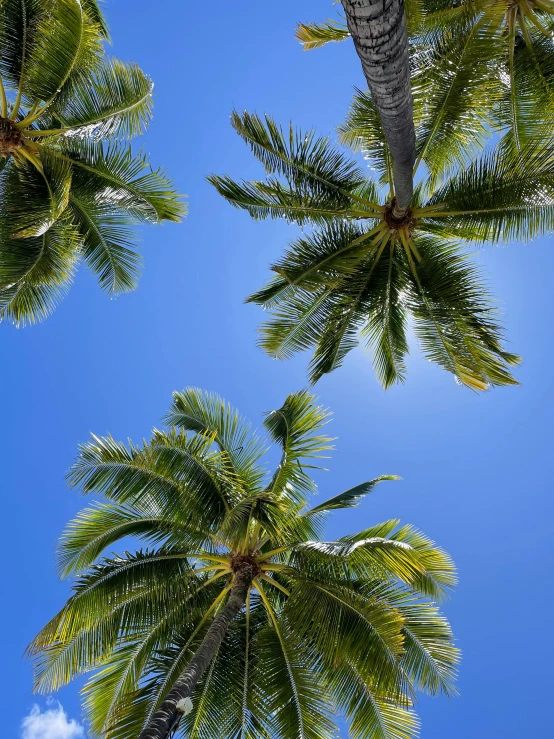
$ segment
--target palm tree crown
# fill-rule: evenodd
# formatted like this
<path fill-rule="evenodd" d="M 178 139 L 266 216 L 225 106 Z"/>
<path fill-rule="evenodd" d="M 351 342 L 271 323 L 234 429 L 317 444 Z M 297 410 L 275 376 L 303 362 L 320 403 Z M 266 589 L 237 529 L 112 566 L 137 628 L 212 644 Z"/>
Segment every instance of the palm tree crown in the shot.
<path fill-rule="evenodd" d="M 160 170 L 152 170 L 145 155 L 133 155 L 126 140 L 142 132 L 152 114 L 152 81 L 135 65 L 108 58 L 102 48 L 108 32 L 95 0 L 2 0 L 0 7 L 0 318 L 24 325 L 42 319 L 50 313 L 71 281 L 78 260 L 81 256 L 98 279 L 101 287 L 113 295 L 135 288 L 141 260 L 134 248 L 131 226 L 138 221 L 180 220 L 185 210 L 166 175 Z"/>
<path fill-rule="evenodd" d="M 29 650 L 36 658 L 36 687 L 49 693 L 81 673 L 96 670 L 84 689 L 91 735 L 111 739 L 168 736 L 178 723 L 183 736 L 201 738 L 330 739 L 338 735 L 334 713 L 347 717 L 353 739 L 408 739 L 417 735 L 417 719 L 412 708 L 415 689 L 451 694 L 458 655 L 448 624 L 434 603 L 456 580 L 452 560 L 417 530 L 390 520 L 334 541 L 321 540 L 323 523 L 330 512 L 356 506 L 386 476 L 360 484 L 314 507 L 307 504 L 316 488 L 309 472 L 330 447 L 330 438 L 321 431 L 329 416 L 305 391 L 289 395 L 281 409 L 268 413 L 263 426 L 281 452 L 280 462 L 270 476 L 261 462 L 266 448 L 233 409 L 217 396 L 192 389 L 174 395 L 167 431 L 154 431 L 152 438 L 138 446 L 96 437 L 84 446 L 68 477 L 72 485 L 102 494 L 107 500 L 85 509 L 67 526 L 60 545 L 60 571 L 78 576 L 67 604 L 36 638 Z M 146 548 L 100 560 L 105 549 L 131 535 L 144 542 Z M 205 649 L 217 626 L 221 630 L 209 661 Z M 156 720 L 166 707 L 170 720 L 160 732 Z M 204 670 L 195 670 L 203 649 Z M 235 616 L 221 622 L 231 608 Z M 193 711 L 185 699 L 192 694 Z"/>
<path fill-rule="evenodd" d="M 358 93 L 346 123 L 340 129 L 341 141 L 362 152 L 377 176 L 370 176 L 325 138 L 291 128 L 287 134 L 267 115 L 265 119 L 246 113 L 232 115 L 233 126 L 266 168 L 265 181 L 239 182 L 228 177 L 212 176 L 209 180 L 232 205 L 246 210 L 255 218 L 280 217 L 312 229 L 295 241 L 282 259 L 271 267 L 277 275 L 266 287 L 248 298 L 270 310 L 273 318 L 262 326 L 260 345 L 275 357 L 286 358 L 300 350 L 315 347 L 310 374 L 312 382 L 341 365 L 346 354 L 362 340 L 373 349 L 375 371 L 384 388 L 405 377 L 406 333 L 409 317 L 426 357 L 455 375 L 459 382 L 475 390 L 515 383 L 509 368 L 520 360 L 502 347 L 502 331 L 481 279 L 463 248 L 464 244 L 533 238 L 554 229 L 554 147 L 546 140 L 516 155 L 503 141 L 464 164 L 469 156 L 463 139 L 435 124 L 435 108 L 440 104 L 442 79 L 427 79 L 415 97 L 420 175 L 411 208 L 402 219 L 395 219 L 391 158 L 383 138 L 379 117 L 369 93 Z M 487 138 L 485 131 L 474 132 L 475 148 Z"/>
<path fill-rule="evenodd" d="M 456 136 L 470 145 L 476 133 L 482 132 L 484 125 L 508 133 L 514 148 L 521 149 L 533 138 L 550 135 L 554 109 L 554 1 L 545 0 L 405 0 L 412 67 L 441 80 L 440 105 L 435 108 L 435 125 L 455 129 Z M 321 23 L 303 23 L 298 26 L 297 37 L 306 49 L 317 48 L 327 43 L 351 38 L 347 25 L 341 20 Z"/>

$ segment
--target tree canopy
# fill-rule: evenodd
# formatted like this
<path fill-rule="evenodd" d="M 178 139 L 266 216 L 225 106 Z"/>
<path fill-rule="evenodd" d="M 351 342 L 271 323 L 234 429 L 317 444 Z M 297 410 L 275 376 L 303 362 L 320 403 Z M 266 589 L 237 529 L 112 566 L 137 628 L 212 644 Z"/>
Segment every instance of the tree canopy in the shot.
<path fill-rule="evenodd" d="M 409 739 L 416 736 L 418 723 L 413 708 L 415 691 L 452 694 L 458 654 L 449 625 L 435 604 L 456 582 L 452 559 L 422 533 L 393 519 L 330 542 L 322 536 L 326 518 L 337 510 L 357 507 L 379 482 L 397 478 L 387 475 L 363 482 L 324 501 L 312 500 L 317 487 L 311 475 L 332 446 L 324 427 L 330 416 L 306 391 L 289 395 L 282 407 L 266 415 L 263 425 L 271 443 L 280 449 L 280 462 L 270 473 L 263 461 L 267 446 L 231 406 L 216 395 L 189 388 L 175 395 L 163 429 L 139 445 L 98 437 L 83 445 L 69 475 L 70 485 L 104 499 L 83 510 L 66 528 L 59 547 L 60 574 L 75 576 L 72 595 L 64 607 L 37 636 L 29 650 L 36 660 L 36 688 L 49 693 L 81 674 L 93 672 L 83 690 L 91 737 L 130 739 L 138 737 L 188 663 L 222 607 L 242 566 L 252 567 L 252 581 L 242 610 L 231 624 L 222 643 L 192 697 L 194 709 L 180 721 L 182 736 L 201 738 L 331 739 L 337 736 L 336 714 L 347 718 L 353 739 Z M 105 550 L 132 537 L 143 544 L 139 549 L 105 557 Z"/>

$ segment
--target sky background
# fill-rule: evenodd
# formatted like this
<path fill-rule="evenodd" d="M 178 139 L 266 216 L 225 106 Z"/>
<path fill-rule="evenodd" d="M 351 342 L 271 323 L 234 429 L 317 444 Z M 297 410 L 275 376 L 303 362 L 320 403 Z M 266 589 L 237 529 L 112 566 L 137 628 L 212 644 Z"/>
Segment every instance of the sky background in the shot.
<path fill-rule="evenodd" d="M 141 144 L 155 163 L 165 165 L 190 201 L 190 217 L 182 224 L 147 228 L 141 237 L 146 269 L 137 292 L 110 302 L 83 268 L 66 300 L 46 323 L 22 330 L 0 325 L 2 360 L 0 448 L 3 509 L 3 562 L 1 624 L 4 644 L 1 669 L 2 735 L 9 739 L 76 739 L 84 736 L 77 684 L 58 694 L 67 717 L 54 704 L 33 696 L 30 664 L 21 657 L 26 644 L 65 601 L 70 584 L 56 580 L 53 549 L 64 524 L 87 502 L 64 486 L 64 474 L 90 432 L 140 440 L 156 425 L 169 406 L 172 391 L 192 384 L 221 394 L 258 425 L 263 412 L 280 406 L 288 393 L 304 386 L 308 354 L 286 363 L 273 361 L 255 347 L 256 326 L 262 317 L 260 309 L 241 301 L 266 281 L 269 266 L 297 230 L 279 221 L 257 222 L 226 204 L 204 179 L 211 172 L 261 178 L 261 168 L 229 125 L 230 109 L 270 112 L 282 123 L 290 121 L 331 135 L 346 113 L 354 85 L 364 86 L 361 71 L 350 42 L 305 54 L 292 37 L 298 20 L 318 20 L 333 12 L 329 0 L 282 0 L 278 4 L 244 0 L 191 3 L 180 0 L 111 0 L 105 5 L 117 57 L 138 62 L 155 80 L 155 117 Z M 422 739 L 514 739 L 523 736 L 546 736 L 551 725 L 552 640 L 548 631 L 554 598 L 550 583 L 553 562 L 552 441 L 552 238 L 529 244 L 486 248 L 475 253 L 502 308 L 510 347 L 526 359 L 516 374 L 522 385 L 477 395 L 456 385 L 452 377 L 424 360 L 414 346 L 406 384 L 384 392 L 374 378 L 370 357 L 362 348 L 350 354 L 342 369 L 323 379 L 315 389 L 322 402 L 334 411 L 331 433 L 338 437 L 329 472 L 320 478 L 322 496 L 329 496 L 379 474 L 399 474 L 403 481 L 384 484 L 356 510 L 333 518 L 328 537 L 345 534 L 393 517 L 418 526 L 454 556 L 461 581 L 445 608 L 463 652 L 457 699 L 421 699 Z"/>

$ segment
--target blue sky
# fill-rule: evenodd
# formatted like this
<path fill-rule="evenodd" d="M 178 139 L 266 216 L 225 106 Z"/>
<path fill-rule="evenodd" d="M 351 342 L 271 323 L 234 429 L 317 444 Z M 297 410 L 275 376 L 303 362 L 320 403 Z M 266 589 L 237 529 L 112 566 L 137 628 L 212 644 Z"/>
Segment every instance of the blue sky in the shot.
<path fill-rule="evenodd" d="M 220 199 L 204 178 L 212 172 L 248 177 L 262 172 L 228 123 L 232 107 L 271 114 L 330 135 L 347 110 L 353 85 L 364 85 L 353 47 L 345 43 L 307 54 L 292 39 L 296 21 L 321 19 L 331 11 L 329 2 L 281 0 L 277 5 L 244 0 L 198 3 L 110 0 L 106 8 L 117 57 L 136 60 L 155 80 L 155 118 L 142 144 L 155 164 L 164 163 L 190 201 L 190 216 L 184 224 L 150 228 L 141 235 L 146 270 L 136 293 L 110 302 L 83 269 L 68 297 L 47 323 L 23 330 L 1 325 L 2 362 L 0 447 L 4 509 L 2 601 L 3 664 L 0 677 L 5 737 L 12 739 L 76 739 L 84 734 L 71 720 L 82 721 L 76 684 L 57 695 L 67 714 L 31 694 L 31 670 L 21 653 L 34 634 L 63 603 L 69 587 L 55 578 L 54 544 L 65 523 L 86 502 L 64 486 L 64 474 L 89 432 L 139 439 L 160 421 L 175 390 L 191 384 L 219 392 L 258 424 L 262 412 L 279 406 L 288 392 L 304 387 L 307 355 L 286 363 L 274 362 L 254 347 L 260 308 L 241 304 L 244 297 L 265 282 L 268 267 L 296 231 L 282 222 L 255 222 Z M 503 310 L 510 347 L 526 359 L 517 375 L 523 385 L 476 395 L 457 386 L 451 376 L 428 364 L 415 349 L 410 357 L 408 383 L 384 393 L 374 379 L 370 358 L 362 349 L 351 354 L 342 369 L 317 384 L 320 401 L 335 411 L 331 431 L 339 440 L 328 471 L 320 480 L 325 497 L 381 473 L 398 473 L 404 480 L 381 486 L 358 510 L 335 517 L 328 536 L 344 534 L 392 517 L 416 524 L 452 554 L 459 568 L 460 584 L 445 607 L 463 653 L 457 700 L 420 700 L 423 739 L 513 739 L 525 735 L 545 736 L 550 725 L 552 641 L 547 632 L 554 596 L 548 584 L 552 569 L 553 499 L 550 469 L 554 393 L 550 377 L 553 354 L 551 343 L 553 239 L 475 251 Z M 25 715 L 48 717 L 20 728 Z"/>

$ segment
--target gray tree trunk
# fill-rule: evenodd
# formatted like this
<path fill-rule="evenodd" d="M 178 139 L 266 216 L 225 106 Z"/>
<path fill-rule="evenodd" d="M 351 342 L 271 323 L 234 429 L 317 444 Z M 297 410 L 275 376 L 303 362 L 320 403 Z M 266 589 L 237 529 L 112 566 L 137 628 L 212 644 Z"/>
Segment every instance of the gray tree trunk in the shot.
<path fill-rule="evenodd" d="M 413 170 L 415 162 L 415 132 L 413 118 L 413 103 L 411 90 L 404 0 L 341 0 L 346 16 L 347 23 L 371 94 L 380 115 L 386 139 L 394 160 L 394 186 L 398 205 L 402 209 L 408 208 L 413 192 Z"/>
<path fill-rule="evenodd" d="M 185 669 L 155 714 L 147 727 L 140 735 L 140 739 L 167 739 L 169 733 L 179 720 L 181 715 L 176 706 L 181 699 L 190 697 L 194 689 L 214 657 L 224 638 L 233 619 L 237 616 L 244 606 L 253 576 L 252 565 L 246 564 L 237 571 L 235 581 L 226 604 L 214 619 L 201 644 Z"/>

